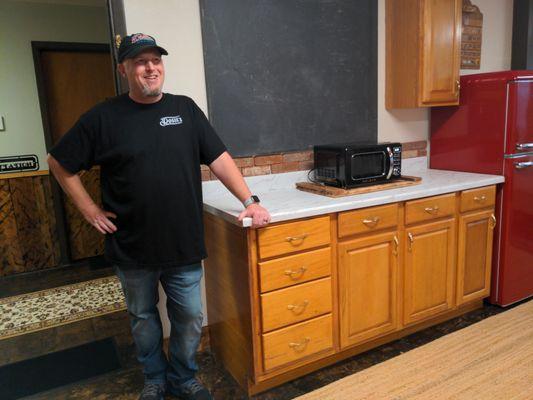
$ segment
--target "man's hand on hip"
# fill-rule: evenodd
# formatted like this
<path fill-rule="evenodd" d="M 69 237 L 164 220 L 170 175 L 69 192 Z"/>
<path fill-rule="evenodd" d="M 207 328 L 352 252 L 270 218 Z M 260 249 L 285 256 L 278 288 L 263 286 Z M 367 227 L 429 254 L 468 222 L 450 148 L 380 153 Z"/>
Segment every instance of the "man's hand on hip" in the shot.
<path fill-rule="evenodd" d="M 92 205 L 89 209 L 82 211 L 82 213 L 85 219 L 102 234 L 113 233 L 117 231 L 117 228 L 114 224 L 108 217 L 115 219 L 118 217 L 114 213 L 107 211 L 103 210 L 96 205 Z"/>
<path fill-rule="evenodd" d="M 269 223 L 271 218 L 269 212 L 264 208 L 260 205 L 256 203 L 251 204 L 239 215 L 238 220 L 241 221 L 246 217 L 252 218 L 252 228 L 256 228 L 264 226 Z"/>

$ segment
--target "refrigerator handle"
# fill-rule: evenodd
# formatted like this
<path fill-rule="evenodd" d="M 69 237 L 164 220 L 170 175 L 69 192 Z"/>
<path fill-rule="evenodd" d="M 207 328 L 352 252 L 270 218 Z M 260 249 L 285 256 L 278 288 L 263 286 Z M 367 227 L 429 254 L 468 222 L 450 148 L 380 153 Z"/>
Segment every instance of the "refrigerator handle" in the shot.
<path fill-rule="evenodd" d="M 533 143 L 517 143 L 516 145 L 516 149 L 519 150 L 533 149 Z"/>
<path fill-rule="evenodd" d="M 518 169 L 522 169 L 526 168 L 533 167 L 533 161 L 529 161 L 527 162 L 521 162 L 515 163 L 515 168 Z"/>

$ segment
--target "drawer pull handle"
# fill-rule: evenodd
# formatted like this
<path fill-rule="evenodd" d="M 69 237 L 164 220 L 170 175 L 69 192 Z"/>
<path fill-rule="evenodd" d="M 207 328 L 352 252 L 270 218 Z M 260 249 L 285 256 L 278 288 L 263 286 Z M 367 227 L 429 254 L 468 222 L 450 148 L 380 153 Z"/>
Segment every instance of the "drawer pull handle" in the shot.
<path fill-rule="evenodd" d="M 297 241 L 301 241 L 305 240 L 308 236 L 308 234 L 306 233 L 303 234 L 299 236 L 289 237 L 286 238 L 286 241 L 292 244 L 292 243 Z"/>
<path fill-rule="evenodd" d="M 412 233 L 408 233 L 409 245 L 408 250 L 411 251 L 412 251 L 412 245 L 414 241 L 414 239 Z"/>
<path fill-rule="evenodd" d="M 283 273 L 288 276 L 292 279 L 297 279 L 301 277 L 307 270 L 307 267 L 303 266 L 301 267 L 295 271 L 291 270 L 287 270 Z"/>
<path fill-rule="evenodd" d="M 376 216 L 369 219 L 365 219 L 361 222 L 367 226 L 372 228 L 376 226 L 380 220 L 380 218 Z"/>
<path fill-rule="evenodd" d="M 436 206 L 432 207 L 427 207 L 424 209 L 427 213 L 432 214 L 437 214 L 439 210 L 439 206 Z"/>
<path fill-rule="evenodd" d="M 474 197 L 474 200 L 478 202 L 484 202 L 486 200 L 486 196 L 484 195 L 483 195 L 479 197 L 478 196 Z"/>
<path fill-rule="evenodd" d="M 494 214 L 492 214 L 490 218 L 492 223 L 490 227 L 492 229 L 494 229 L 497 223 L 497 220 Z"/>
<path fill-rule="evenodd" d="M 398 253 L 399 241 L 396 235 L 395 235 L 393 239 L 394 241 L 395 247 L 393 251 L 393 255 L 398 256 Z"/>
<path fill-rule="evenodd" d="M 309 301 L 308 300 L 304 300 L 300 305 L 289 305 L 288 304 L 287 309 L 291 311 L 295 314 L 298 315 L 304 312 L 305 309 L 309 303 Z"/>
<path fill-rule="evenodd" d="M 300 342 L 299 343 L 295 342 L 291 342 L 287 345 L 291 348 L 298 352 L 303 351 L 311 339 L 308 337 L 306 337 Z"/>

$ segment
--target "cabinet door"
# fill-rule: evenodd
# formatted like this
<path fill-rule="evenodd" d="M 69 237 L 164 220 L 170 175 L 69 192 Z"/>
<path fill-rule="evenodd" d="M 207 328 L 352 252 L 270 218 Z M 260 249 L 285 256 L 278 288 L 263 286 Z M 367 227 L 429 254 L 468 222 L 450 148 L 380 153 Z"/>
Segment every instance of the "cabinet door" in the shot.
<path fill-rule="evenodd" d="M 461 36 L 462 0 L 423 0 L 421 4 L 421 25 L 422 33 L 420 82 L 421 86 L 419 94 L 421 105 L 458 104 L 459 96 L 460 41 Z"/>
<path fill-rule="evenodd" d="M 492 246 L 493 240 L 493 230 L 495 226 L 496 220 L 492 210 L 478 212 L 467 214 L 460 217 L 459 228 L 457 292 L 457 305 L 462 304 L 475 299 L 481 299 L 488 296 L 490 291 Z"/>
<path fill-rule="evenodd" d="M 449 219 L 444 221 L 425 224 L 419 226 L 406 228 L 405 252 L 404 301 L 404 324 L 419 322 L 449 309 L 453 306 L 454 273 L 455 257 L 455 219 Z"/>
<path fill-rule="evenodd" d="M 398 251 L 399 247 L 398 236 L 397 232 L 391 232 L 345 242 L 338 245 L 339 253 L 340 317 L 341 347 L 353 345 L 397 329 L 397 314 Z"/>

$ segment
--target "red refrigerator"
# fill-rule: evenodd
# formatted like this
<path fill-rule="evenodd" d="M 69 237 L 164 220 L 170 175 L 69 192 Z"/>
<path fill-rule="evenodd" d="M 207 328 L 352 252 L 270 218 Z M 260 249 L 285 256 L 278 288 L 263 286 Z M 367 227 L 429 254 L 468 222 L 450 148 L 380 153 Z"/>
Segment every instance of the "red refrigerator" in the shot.
<path fill-rule="evenodd" d="M 505 71 L 461 76 L 460 106 L 433 108 L 431 112 L 430 168 L 504 175 L 505 183 L 497 190 L 496 207 L 497 224 L 494 237 L 491 302 L 504 306 L 509 305 L 533 295 L 533 71 Z"/>

